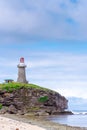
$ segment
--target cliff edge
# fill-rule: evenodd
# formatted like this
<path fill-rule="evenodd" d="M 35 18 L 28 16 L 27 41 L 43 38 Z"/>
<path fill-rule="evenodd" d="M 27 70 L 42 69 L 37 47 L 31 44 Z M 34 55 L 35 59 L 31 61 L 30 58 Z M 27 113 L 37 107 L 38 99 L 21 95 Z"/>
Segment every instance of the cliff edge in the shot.
<path fill-rule="evenodd" d="M 48 115 L 57 114 L 61 112 L 65 112 L 63 111 L 68 108 L 68 100 L 63 96 L 62 96 L 58 93 L 54 91 L 44 88 L 38 86 L 33 84 L 25 84 L 13 83 L 10 83 L 6 84 L 1 84 L 0 87 L 0 113 L 5 113 L 18 114 L 22 114 L 39 115 Z"/>

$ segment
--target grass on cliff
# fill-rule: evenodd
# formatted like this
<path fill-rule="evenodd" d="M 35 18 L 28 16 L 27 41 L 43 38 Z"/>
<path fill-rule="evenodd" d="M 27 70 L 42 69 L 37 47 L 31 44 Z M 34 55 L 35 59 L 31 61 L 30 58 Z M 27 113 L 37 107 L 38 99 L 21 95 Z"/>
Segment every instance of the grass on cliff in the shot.
<path fill-rule="evenodd" d="M 12 82 L 14 83 L 6 83 L 8 84 L 4 83 L 5 84 L 0 84 L 0 90 L 6 90 L 8 92 L 12 92 L 13 91 L 24 87 L 25 88 L 29 88 L 42 90 L 47 91 L 49 91 L 49 89 L 41 87 L 37 85 L 33 84 L 27 84 Z"/>

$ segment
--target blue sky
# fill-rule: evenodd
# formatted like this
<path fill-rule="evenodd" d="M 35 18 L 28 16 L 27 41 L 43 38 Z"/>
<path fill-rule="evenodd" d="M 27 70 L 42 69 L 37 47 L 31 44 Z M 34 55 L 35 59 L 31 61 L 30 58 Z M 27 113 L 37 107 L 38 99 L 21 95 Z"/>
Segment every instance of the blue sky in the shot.
<path fill-rule="evenodd" d="M 47 0 L 49 1 L 43 0 L 24 0 L 26 1 L 18 0 L 13 1 L 11 0 L 0 0 L 0 69 L 1 67 L 0 74 L 0 82 L 3 82 L 7 78 L 11 78 L 17 81 L 17 65 L 19 62 L 20 57 L 24 57 L 27 65 L 27 79 L 29 82 L 37 84 L 57 91 L 65 96 L 73 96 L 78 97 L 87 98 L 87 93 L 86 95 L 87 89 L 87 25 L 86 27 L 87 19 L 87 13 L 86 15 L 87 10 L 86 6 L 87 4 L 87 0 Z"/>

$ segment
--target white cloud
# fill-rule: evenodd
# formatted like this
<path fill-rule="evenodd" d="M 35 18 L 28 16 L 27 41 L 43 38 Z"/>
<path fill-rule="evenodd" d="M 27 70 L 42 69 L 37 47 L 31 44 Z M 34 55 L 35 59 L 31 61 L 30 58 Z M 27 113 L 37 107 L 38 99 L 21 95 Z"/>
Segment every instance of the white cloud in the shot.
<path fill-rule="evenodd" d="M 25 39 L 37 38 L 38 39 L 44 38 L 45 39 L 77 39 L 75 40 L 82 39 L 86 39 L 87 41 L 86 35 L 87 37 L 87 30 L 86 26 L 87 20 L 86 16 L 87 8 L 86 9 L 87 1 L 85 0 L 79 1 L 75 3 L 70 2 L 70 0 L 47 0 L 49 1 L 44 0 L 40 0 L 34 1 L 35 0 L 27 1 L 29 0 L 21 1 L 15 1 L 7 0 L 9 1 L 4 0 L 2 1 L 0 1 L 0 33 L 4 36 L 1 38 L 7 38 L 9 42 L 9 40 L 18 40 L 18 36 L 20 40 L 21 40 L 20 36 Z"/>
<path fill-rule="evenodd" d="M 0 66 L 7 67 L 7 68 L 10 67 L 8 68 L 17 66 L 17 61 L 15 59 L 15 61 L 11 59 L 9 61 L 9 57 L 8 59 L 6 58 L 4 58 L 0 57 Z"/>
<path fill-rule="evenodd" d="M 49 54 L 51 53 L 45 54 L 44 53 L 44 57 L 42 52 L 42 56 L 40 52 L 40 56 L 44 58 L 41 59 L 37 59 L 36 57 L 37 57 L 35 53 L 35 58 L 36 59 L 31 60 L 31 64 L 27 63 L 31 66 L 29 67 L 28 65 L 28 71 L 30 82 L 33 82 L 40 85 L 44 87 L 44 86 L 55 90 L 61 93 L 62 95 L 67 96 L 71 96 L 82 97 L 87 98 L 86 89 L 87 91 L 87 55 L 76 54 L 72 54 L 68 53 L 67 54 L 63 53 L 55 53 Z M 32 59 L 32 57 L 30 58 Z M 34 58 L 34 55 L 33 56 Z"/>

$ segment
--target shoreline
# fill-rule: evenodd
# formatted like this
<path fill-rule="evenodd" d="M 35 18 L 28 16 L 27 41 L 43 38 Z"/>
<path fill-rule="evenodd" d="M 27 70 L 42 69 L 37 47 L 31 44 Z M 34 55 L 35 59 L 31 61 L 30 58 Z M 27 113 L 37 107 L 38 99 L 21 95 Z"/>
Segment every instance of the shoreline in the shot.
<path fill-rule="evenodd" d="M 0 115 L 0 117 L 4 117 L 3 118 L 5 117 L 13 120 L 16 121 L 27 124 L 28 125 L 35 126 L 42 129 L 43 130 L 87 130 L 87 128 L 85 127 L 77 127 L 65 125 L 57 123 L 52 122 L 46 119 L 46 117 L 42 116 L 44 117 L 40 116 L 42 117 L 36 116 L 31 116 L 25 115 L 27 116 L 22 115 L 18 115 L 8 114 L 3 114 L 5 115 Z M 38 130 L 40 129 L 35 129 Z M 19 130 L 21 130 L 20 128 Z"/>

